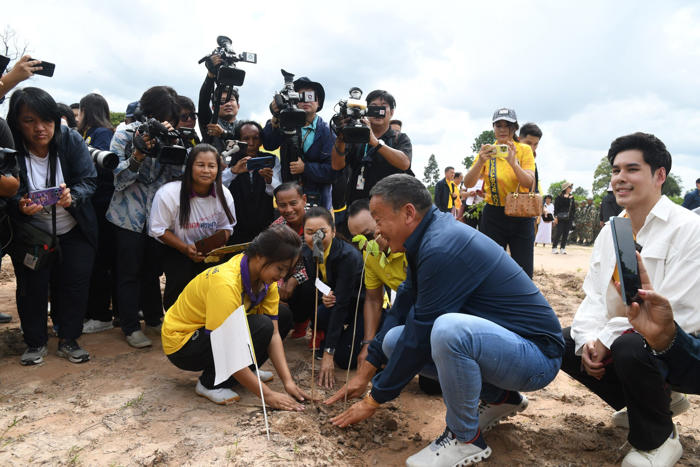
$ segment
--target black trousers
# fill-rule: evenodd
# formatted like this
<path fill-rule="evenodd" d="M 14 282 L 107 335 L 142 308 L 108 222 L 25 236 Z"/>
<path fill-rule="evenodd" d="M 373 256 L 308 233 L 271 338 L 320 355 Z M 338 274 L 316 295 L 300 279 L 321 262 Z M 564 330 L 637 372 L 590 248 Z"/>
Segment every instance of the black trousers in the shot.
<path fill-rule="evenodd" d="M 144 233 L 135 232 L 115 226 L 115 232 L 117 256 L 117 303 L 121 328 L 126 336 L 141 328 L 138 318 L 139 307 L 143 310 L 145 323 L 152 326 L 158 325 L 163 315 L 163 308 L 160 287 L 161 262 L 160 257 L 161 250 L 158 242 Z"/>
<path fill-rule="evenodd" d="M 222 388 L 231 388 L 235 383 L 235 379 L 232 375 L 226 381 L 215 386 L 215 366 L 211 347 L 210 334 L 205 332 L 205 328 L 200 328 L 195 332 L 184 346 L 175 353 L 168 355 L 169 360 L 180 369 L 188 371 L 203 371 L 199 379 L 202 385 L 207 389 Z M 274 330 L 272 319 L 265 315 L 248 315 L 248 322 L 257 363 L 260 367 L 268 358 L 268 349 Z M 283 339 L 292 327 L 291 313 L 287 307 L 280 307 L 278 317 L 278 326 L 280 335 Z M 254 365 L 250 368 L 254 371 Z"/>
<path fill-rule="evenodd" d="M 106 203 L 101 199 L 93 199 L 93 206 L 98 222 L 98 244 L 91 276 L 86 319 L 93 319 L 101 321 L 111 321 L 114 316 L 118 316 L 116 300 L 117 293 L 116 272 L 115 235 L 115 226 L 104 217 L 109 205 L 109 198 Z"/>
<path fill-rule="evenodd" d="M 612 362 L 606 368 L 604 376 L 599 380 L 588 375 L 581 367 L 581 358 L 574 354 L 575 344 L 571 336 L 571 329 L 567 328 L 563 330 L 565 342 L 565 354 L 562 361 L 562 370 L 588 388 L 616 410 L 627 407 L 630 428 L 628 440 L 633 447 L 646 451 L 658 448 L 671 434 L 673 427 L 670 409 L 670 389 L 665 380 L 666 371 L 665 365 L 645 348 L 643 339 L 640 334 L 632 333 L 624 334 L 615 340 L 611 347 Z"/>
<path fill-rule="evenodd" d="M 567 244 L 568 238 L 569 233 L 571 229 L 571 219 L 567 220 L 558 220 L 557 225 L 553 226 L 554 230 L 552 241 L 552 246 L 554 250 L 559 245 L 561 249 L 565 249 Z"/>
<path fill-rule="evenodd" d="M 315 294 L 315 286 L 313 281 L 309 279 L 295 288 L 287 303 L 293 315 L 293 319 L 294 323 L 302 323 L 311 317 L 313 317 L 314 312 Z"/>
<path fill-rule="evenodd" d="M 534 265 L 534 223 L 533 218 L 525 218 L 511 217 L 506 215 L 503 207 L 486 204 L 483 208 L 479 226 L 479 230 L 505 249 L 509 247 L 511 256 L 530 278 L 532 278 Z"/>
<path fill-rule="evenodd" d="M 166 279 L 165 288 L 163 294 L 163 305 L 166 311 L 174 304 L 180 294 L 191 280 L 199 274 L 215 264 L 202 262 L 198 263 L 193 261 L 173 248 L 164 245 L 160 245 L 162 252 L 162 264 Z"/>
<path fill-rule="evenodd" d="M 86 310 L 89 285 L 95 251 L 78 226 L 65 234 L 59 235 L 58 239 L 62 254 L 61 261 L 56 261 L 49 267 L 35 272 L 23 265 L 23 258 L 12 258 L 16 279 L 16 301 L 25 341 L 29 347 L 41 347 L 48 342 L 47 325 L 47 307 L 49 290 L 51 295 L 52 318 L 58 329 L 59 339 L 76 339 L 82 334 L 82 325 Z"/>

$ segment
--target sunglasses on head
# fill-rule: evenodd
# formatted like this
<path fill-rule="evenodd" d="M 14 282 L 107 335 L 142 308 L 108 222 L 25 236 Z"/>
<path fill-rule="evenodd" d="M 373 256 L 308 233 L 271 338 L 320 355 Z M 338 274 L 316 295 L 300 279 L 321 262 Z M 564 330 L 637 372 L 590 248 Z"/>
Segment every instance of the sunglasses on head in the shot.
<path fill-rule="evenodd" d="M 186 121 L 192 119 L 192 120 L 196 119 L 197 115 L 197 113 L 195 112 L 191 112 L 189 113 L 184 113 L 179 116 L 180 121 Z"/>

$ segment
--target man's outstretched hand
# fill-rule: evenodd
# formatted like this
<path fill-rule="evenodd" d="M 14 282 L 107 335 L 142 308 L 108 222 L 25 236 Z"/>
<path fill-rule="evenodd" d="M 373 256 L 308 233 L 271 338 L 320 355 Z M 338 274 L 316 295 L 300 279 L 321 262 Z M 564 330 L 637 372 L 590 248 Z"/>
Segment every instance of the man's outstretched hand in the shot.
<path fill-rule="evenodd" d="M 347 399 L 355 399 L 361 397 L 368 389 L 369 383 L 377 370 L 372 364 L 364 360 L 360 365 L 354 377 L 338 391 L 323 403 L 327 405 L 330 405 L 344 399 L 347 391 Z"/>
<path fill-rule="evenodd" d="M 373 415 L 377 409 L 377 407 L 369 403 L 366 399 L 362 399 L 361 401 L 357 402 L 341 414 L 331 419 L 332 424 L 341 428 L 347 427 L 349 425 L 357 423 L 366 419 Z"/>

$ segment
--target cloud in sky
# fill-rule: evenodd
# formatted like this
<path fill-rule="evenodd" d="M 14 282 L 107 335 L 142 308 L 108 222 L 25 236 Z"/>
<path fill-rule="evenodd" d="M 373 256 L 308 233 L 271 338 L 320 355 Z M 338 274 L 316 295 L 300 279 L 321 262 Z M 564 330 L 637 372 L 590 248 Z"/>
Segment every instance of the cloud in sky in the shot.
<path fill-rule="evenodd" d="M 475 137 L 490 126 L 490 115 L 499 106 L 515 107 L 521 121 L 537 121 L 545 133 L 537 155 L 543 188 L 563 177 L 590 190 L 593 171 L 614 137 L 637 130 L 652 132 L 665 141 L 674 157 L 673 173 L 679 174 L 688 189 L 700 175 L 700 95 L 696 91 L 700 74 L 700 9 L 691 2 L 630 1 L 573 3 L 534 0 L 530 2 L 406 2 L 381 5 L 376 2 L 331 3 L 313 2 L 294 3 L 270 1 L 262 3 L 133 1 L 128 3 L 50 2 L 15 3 L 3 6 L 3 19 L 30 43 L 34 56 L 57 63 L 55 78 L 34 78 L 31 84 L 45 88 L 61 101 L 72 103 L 88 92 L 99 90 L 116 110 L 121 111 L 151 85 L 167 84 L 195 100 L 206 70 L 195 62 L 214 48 L 217 34 L 230 35 L 236 50 L 258 52 L 258 65 L 242 64 L 248 75 L 241 91 L 241 116 L 263 121 L 269 117 L 267 107 L 273 93 L 282 87 L 280 68 L 323 82 L 327 100 L 321 115 L 328 121 L 334 105 L 354 85 L 367 92 L 377 88 L 387 89 L 397 98 L 396 118 L 400 118 L 414 145 L 413 170 L 420 178 L 430 153 L 435 153 L 440 166 L 460 166 Z"/>

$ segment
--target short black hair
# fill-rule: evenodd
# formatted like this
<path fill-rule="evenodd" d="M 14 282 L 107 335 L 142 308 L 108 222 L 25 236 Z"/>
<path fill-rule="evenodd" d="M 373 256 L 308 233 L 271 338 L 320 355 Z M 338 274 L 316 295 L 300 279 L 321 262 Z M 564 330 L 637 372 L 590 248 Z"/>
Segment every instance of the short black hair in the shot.
<path fill-rule="evenodd" d="M 80 104 L 78 103 L 73 103 L 69 105 L 70 109 L 80 109 Z"/>
<path fill-rule="evenodd" d="M 195 105 L 194 103 L 189 97 L 181 95 L 177 95 L 177 102 L 180 108 L 180 110 L 190 110 L 194 112 L 195 110 Z"/>
<path fill-rule="evenodd" d="M 700 184 L 700 178 L 699 178 L 697 179 L 696 180 L 696 184 Z"/>
<path fill-rule="evenodd" d="M 374 196 L 379 196 L 386 202 L 391 205 L 395 212 L 405 205 L 409 203 L 413 204 L 419 213 L 424 214 L 433 205 L 432 196 L 426 187 L 416 178 L 407 174 L 393 174 L 382 179 L 370 190 L 370 198 Z"/>
<path fill-rule="evenodd" d="M 644 160 L 651 168 L 652 175 L 658 168 L 663 167 L 668 178 L 672 164 L 672 159 L 671 155 L 662 141 L 652 134 L 637 132 L 631 134 L 619 137 L 612 142 L 607 157 L 610 164 L 613 165 L 616 156 L 621 152 L 628 150 L 638 150 L 642 152 Z"/>
<path fill-rule="evenodd" d="M 145 91 L 139 101 L 141 110 L 146 117 L 153 117 L 160 121 L 168 121 L 175 126 L 179 121 L 179 111 L 180 107 L 177 101 L 178 95 L 176 91 L 171 87 L 167 86 L 154 86 Z"/>
<path fill-rule="evenodd" d="M 369 199 L 365 198 L 354 200 L 348 208 L 348 217 L 353 217 L 363 211 L 370 211 L 369 203 Z"/>
<path fill-rule="evenodd" d="M 462 173 L 460 172 L 455 172 L 454 175 L 455 179 L 457 177 L 461 177 L 462 175 Z"/>
<path fill-rule="evenodd" d="M 279 192 L 288 191 L 296 191 L 301 198 L 304 194 L 301 186 L 297 181 L 292 181 L 283 183 L 276 187 L 273 191 L 273 196 L 276 197 Z"/>
<path fill-rule="evenodd" d="M 392 110 L 396 107 L 396 103 L 394 97 L 388 92 L 384 90 L 374 90 L 367 95 L 366 99 L 367 105 L 374 100 L 381 98 L 389 105 Z"/>
<path fill-rule="evenodd" d="M 454 172 L 454 167 L 450 166 L 447 166 L 446 168 L 445 166 L 444 173 L 446 173 L 450 170 L 453 170 Z"/>
<path fill-rule="evenodd" d="M 61 117 L 65 118 L 69 128 L 77 128 L 77 121 L 73 112 L 71 108 L 67 105 L 63 103 L 58 103 L 57 105 L 59 113 L 61 114 Z"/>
<path fill-rule="evenodd" d="M 251 125 L 257 128 L 260 136 L 262 139 L 263 130 L 262 126 L 257 122 L 253 120 L 247 120 L 240 123 L 235 127 L 234 132 L 234 139 L 240 140 L 241 136 L 241 128 L 247 125 Z"/>
<path fill-rule="evenodd" d="M 397 119 L 395 119 L 390 121 L 390 125 L 392 124 L 396 124 L 402 127 L 402 121 Z"/>
<path fill-rule="evenodd" d="M 552 195 L 548 194 L 544 196 L 543 201 L 545 201 L 548 197 L 551 201 L 553 199 Z"/>
<path fill-rule="evenodd" d="M 231 89 L 231 94 L 235 99 L 237 103 L 240 103 L 239 98 L 239 94 L 238 89 L 234 87 L 234 88 Z M 223 93 L 222 96 L 223 98 Z"/>
<path fill-rule="evenodd" d="M 520 129 L 519 136 L 520 138 L 524 138 L 529 135 L 531 135 L 537 138 L 541 138 L 543 133 L 541 129 L 535 123 L 529 122 L 523 125 Z"/>
<path fill-rule="evenodd" d="M 319 206 L 315 206 L 308 209 L 305 214 L 304 222 L 306 223 L 309 219 L 314 218 L 321 218 L 325 220 L 331 228 L 331 229 L 335 230 L 335 224 L 332 216 L 330 212 L 325 208 Z"/>
<path fill-rule="evenodd" d="M 300 236 L 286 225 L 278 224 L 269 227 L 257 235 L 249 245 L 246 250 L 246 256 L 251 257 L 265 257 L 267 263 L 292 260 L 298 257 L 300 253 L 302 244 Z"/>

